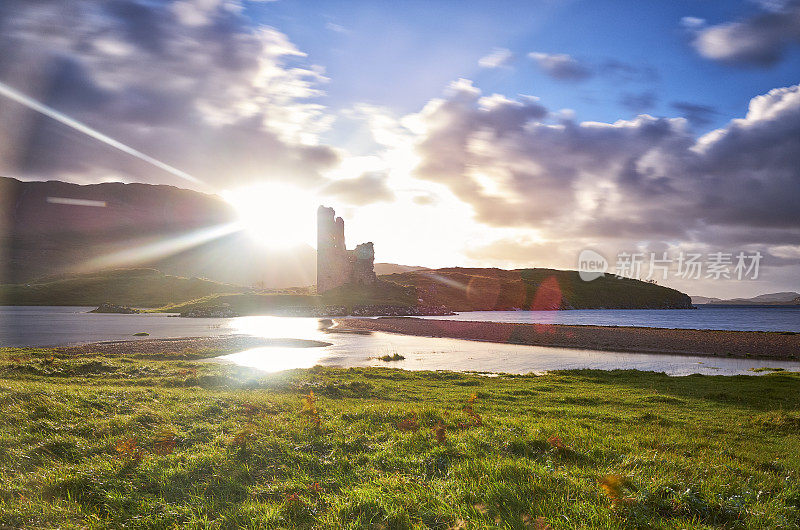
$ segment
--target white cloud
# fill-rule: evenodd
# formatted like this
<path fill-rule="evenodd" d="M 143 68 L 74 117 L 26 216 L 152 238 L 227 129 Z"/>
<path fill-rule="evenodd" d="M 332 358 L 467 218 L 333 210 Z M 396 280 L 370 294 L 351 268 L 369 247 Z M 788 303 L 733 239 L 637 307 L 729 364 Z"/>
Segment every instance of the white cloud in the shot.
<path fill-rule="evenodd" d="M 478 63 L 480 67 L 493 69 L 496 68 L 507 67 L 513 58 L 513 53 L 509 50 L 505 48 L 495 48 L 491 53 L 479 59 Z"/>
<path fill-rule="evenodd" d="M 765 67 L 773 65 L 780 60 L 788 47 L 800 43 L 800 0 L 788 0 L 786 1 L 762 3 L 765 11 L 743 20 L 708 26 L 700 19 L 689 17 L 682 19 L 683 25 L 694 32 L 692 43 L 698 53 L 709 59 L 740 65 Z"/>
<path fill-rule="evenodd" d="M 696 17 L 686 16 L 681 19 L 681 25 L 686 28 L 691 29 L 697 29 L 703 27 L 706 23 L 705 19 Z"/>
<path fill-rule="evenodd" d="M 326 23 L 325 28 L 335 33 L 346 34 L 350 32 L 343 26 L 330 21 Z"/>
<path fill-rule="evenodd" d="M 645 115 L 612 123 L 574 121 L 568 115 L 558 117 L 536 102 L 523 98 L 512 100 L 499 96 L 483 97 L 471 83 L 462 81 L 452 86 L 446 98 L 431 101 L 416 117 L 420 125 L 416 149 L 421 159 L 415 173 L 418 178 L 445 185 L 460 200 L 472 206 L 477 221 L 488 226 L 535 229 L 544 237 L 537 249 L 549 241 L 572 241 L 571 245 L 613 244 L 630 246 L 638 242 L 687 241 L 705 245 L 739 246 L 790 243 L 800 238 L 800 217 L 795 206 L 800 199 L 800 153 L 796 148 L 800 134 L 800 89 L 796 86 L 778 89 L 752 99 L 747 115 L 696 141 L 684 118 L 657 118 Z"/>

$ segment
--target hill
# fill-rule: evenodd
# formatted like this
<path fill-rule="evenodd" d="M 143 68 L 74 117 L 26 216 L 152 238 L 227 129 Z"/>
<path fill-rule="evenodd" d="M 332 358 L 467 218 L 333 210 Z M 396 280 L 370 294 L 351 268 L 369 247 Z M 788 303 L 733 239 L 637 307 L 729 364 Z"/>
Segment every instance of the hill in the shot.
<path fill-rule="evenodd" d="M 165 305 L 157 310 L 161 312 L 201 315 L 224 308 L 240 315 L 286 315 L 309 316 L 342 316 L 350 314 L 416 314 L 417 301 L 414 295 L 414 290 L 389 282 L 379 281 L 375 285 L 367 286 L 346 285 L 331 290 L 321 295 L 315 294 L 313 288 L 285 289 L 273 292 L 256 292 L 236 294 L 217 294 L 176 304 Z"/>
<path fill-rule="evenodd" d="M 170 186 L 115 182 L 89 185 L 78 185 L 59 181 L 29 182 L 0 177 L 0 285 L 29 283 L 39 277 L 67 273 L 90 273 L 111 268 L 152 268 L 177 276 L 208 278 L 216 282 L 265 288 L 282 288 L 314 284 L 316 272 L 316 252 L 309 244 L 281 250 L 265 247 L 245 232 L 232 230 L 238 218 L 235 210 L 220 197 Z M 409 269 L 391 264 L 379 264 L 378 272 L 401 272 Z"/>
<path fill-rule="evenodd" d="M 401 273 L 422 270 L 432 270 L 425 267 L 394 264 L 390 263 L 374 263 L 374 270 L 377 276 Z"/>
<path fill-rule="evenodd" d="M 215 308 L 228 307 L 240 315 L 271 314 L 323 315 L 370 314 L 439 314 L 450 311 L 506 310 L 521 309 L 544 310 L 573 309 L 659 309 L 692 308 L 690 298 L 679 291 L 640 281 L 606 276 L 590 282 L 581 281 L 576 272 L 547 269 L 522 269 L 518 270 L 447 268 L 434 270 L 421 270 L 380 276 L 378 284 L 371 286 L 343 286 L 321 295 L 314 294 L 312 288 L 287 290 L 277 292 L 216 295 L 159 308 L 159 311 L 206 314 Z"/>
<path fill-rule="evenodd" d="M 318 296 L 312 286 L 306 287 L 254 291 L 245 287 L 202 279 L 168 275 L 154 269 L 138 268 L 114 270 L 78 275 L 59 275 L 42 278 L 25 284 L 0 285 L 0 305 L 98 305 L 106 301 L 125 306 L 158 308 L 161 312 L 196 313 L 204 314 L 225 307 L 239 315 L 271 314 L 326 315 L 361 314 L 437 314 L 447 310 L 454 311 L 529 309 L 650 308 L 691 308 L 689 297 L 675 290 L 644 282 L 607 276 L 588 283 L 580 280 L 576 272 L 547 269 L 525 269 L 517 270 L 453 268 L 433 270 L 421 270 L 381 276 L 377 284 L 370 286 L 343 286 Z"/>
<path fill-rule="evenodd" d="M 722 299 L 710 297 L 692 296 L 693 303 L 698 304 L 727 305 L 800 305 L 800 293 L 796 292 L 781 292 L 777 293 L 768 293 L 749 298 Z"/>
<path fill-rule="evenodd" d="M 534 310 L 578 309 L 604 308 L 613 309 L 655 309 L 692 308 L 690 297 L 676 290 L 633 279 L 622 279 L 607 275 L 587 283 L 580 279 L 577 272 L 549 269 L 528 269 L 506 270 L 491 268 L 447 268 L 427 271 L 417 271 L 381 276 L 385 280 L 409 287 L 414 287 L 420 304 L 428 306 L 444 305 L 454 311 L 529 309 Z"/>
<path fill-rule="evenodd" d="M 232 293 L 245 291 L 243 287 L 196 278 L 187 278 L 169 275 L 153 269 L 122 269 L 89 274 L 46 278 L 32 283 L 22 284 L 0 285 L 0 305 L 63 305 L 86 306 L 99 305 L 108 300 L 116 304 L 139 307 L 156 307 L 198 298 L 217 293 Z"/>

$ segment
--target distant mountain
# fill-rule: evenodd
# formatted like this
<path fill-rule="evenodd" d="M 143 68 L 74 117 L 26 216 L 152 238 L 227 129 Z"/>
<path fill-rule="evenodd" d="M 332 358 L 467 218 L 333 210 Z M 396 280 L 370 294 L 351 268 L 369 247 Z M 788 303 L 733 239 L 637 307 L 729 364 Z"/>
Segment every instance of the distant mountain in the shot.
<path fill-rule="evenodd" d="M 383 275 L 401 273 L 422 270 L 431 270 L 425 267 L 402 265 L 387 263 L 374 263 L 374 270 L 377 275 Z"/>
<path fill-rule="evenodd" d="M 757 303 L 761 303 L 766 302 L 770 303 L 775 302 L 791 302 L 800 297 L 800 293 L 796 292 L 781 292 L 779 293 L 773 293 L 760 295 L 746 300 Z M 743 299 L 735 299 L 731 301 L 738 301 Z"/>
<path fill-rule="evenodd" d="M 277 288 L 314 285 L 316 278 L 316 251 L 308 245 L 281 251 L 266 248 L 241 231 L 218 235 L 237 220 L 236 212 L 220 197 L 164 185 L 110 183 L 79 185 L 57 181 L 29 182 L 0 177 L 0 284 L 22 284 L 53 275 L 83 273 L 116 268 L 149 267 L 170 275 L 205 278 L 218 282 L 263 288 Z M 406 270 L 403 265 L 381 264 L 379 270 L 391 272 Z"/>
<path fill-rule="evenodd" d="M 718 298 L 698 296 L 692 296 L 692 304 L 699 304 L 730 305 L 800 305 L 800 293 L 796 292 L 781 292 L 777 293 L 771 293 L 759 295 L 751 298 L 720 299 Z"/>
<path fill-rule="evenodd" d="M 700 296 L 694 295 L 696 296 L 691 296 L 692 303 L 696 305 L 711 304 L 720 302 L 722 300 L 718 298 L 710 297 Z"/>

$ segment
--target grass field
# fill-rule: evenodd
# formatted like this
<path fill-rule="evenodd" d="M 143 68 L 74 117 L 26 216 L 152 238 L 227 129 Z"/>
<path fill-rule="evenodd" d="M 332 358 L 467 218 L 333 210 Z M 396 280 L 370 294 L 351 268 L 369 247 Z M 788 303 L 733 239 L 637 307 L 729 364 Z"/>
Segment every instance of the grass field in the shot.
<path fill-rule="evenodd" d="M 469 374 L 406 372 L 389 368 L 340 370 L 319 368 L 268 375 L 198 360 L 217 351 L 178 355 L 64 356 L 49 350 L 0 349 L 0 527 L 277 528 L 797 528 L 800 517 L 800 376 L 787 373 L 745 377 L 669 377 L 655 373 L 578 371 L 539 376 L 483 377 Z"/>
<path fill-rule="evenodd" d="M 343 307 L 349 310 L 359 307 L 375 305 L 399 307 L 415 306 L 417 301 L 413 290 L 390 282 L 380 281 L 371 286 L 350 285 L 340 286 L 321 295 L 314 294 L 314 288 L 283 289 L 277 292 L 230 294 L 216 294 L 186 302 L 167 305 L 159 308 L 155 311 L 178 313 L 201 308 L 218 306 L 225 303 L 240 315 L 282 314 L 286 312 L 309 310 L 321 310 L 332 307 Z"/>

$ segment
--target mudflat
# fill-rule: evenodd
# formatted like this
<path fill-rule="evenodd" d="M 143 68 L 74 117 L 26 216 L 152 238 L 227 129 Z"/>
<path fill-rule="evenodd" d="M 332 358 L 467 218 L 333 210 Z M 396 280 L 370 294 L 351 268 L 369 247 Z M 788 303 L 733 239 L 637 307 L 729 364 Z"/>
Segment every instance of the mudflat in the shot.
<path fill-rule="evenodd" d="M 788 360 L 800 357 L 800 333 L 785 332 L 733 331 L 571 325 L 488 322 L 426 319 L 402 317 L 385 317 L 374 319 L 337 319 L 336 327 L 353 330 L 370 330 L 422 336 L 441 337 L 504 343 L 628 352 L 771 358 Z"/>

